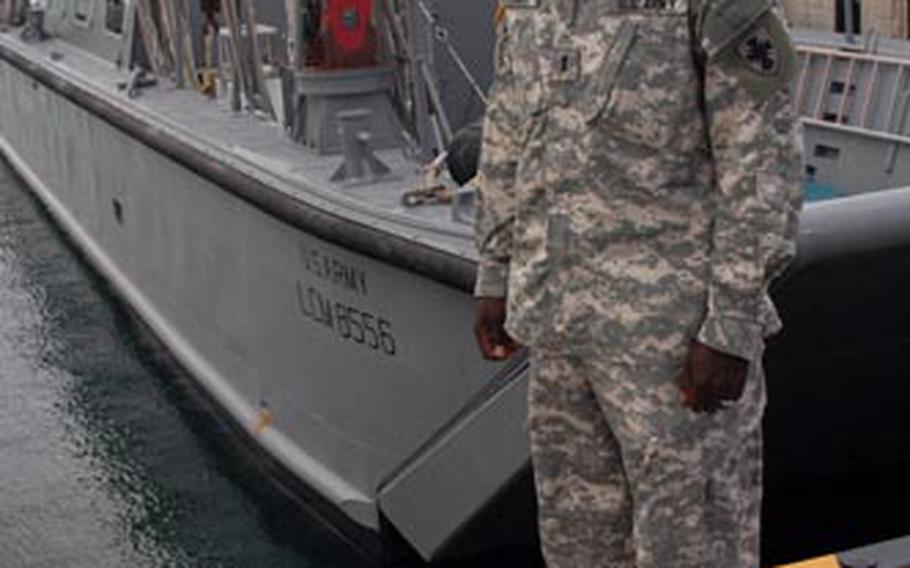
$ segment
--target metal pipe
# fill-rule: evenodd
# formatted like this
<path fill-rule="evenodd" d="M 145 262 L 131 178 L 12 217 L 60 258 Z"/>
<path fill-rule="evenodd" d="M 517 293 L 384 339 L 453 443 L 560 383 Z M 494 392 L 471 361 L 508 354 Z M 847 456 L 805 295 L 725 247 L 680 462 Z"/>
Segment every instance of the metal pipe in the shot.
<path fill-rule="evenodd" d="M 866 86 L 866 91 L 860 118 L 858 122 L 858 126 L 863 127 L 867 127 L 869 112 L 874 95 L 878 85 L 880 68 L 879 62 L 876 61 L 873 65 L 871 72 L 871 76 Z"/>
<path fill-rule="evenodd" d="M 910 145 L 910 137 L 870 129 L 847 125 L 839 124 L 827 121 L 811 118 L 803 118 L 802 121 L 805 125 L 837 131 L 865 137 L 887 142 L 895 143 L 905 145 Z"/>
<path fill-rule="evenodd" d="M 904 136 L 908 114 L 908 108 L 910 108 L 910 91 L 904 91 L 900 98 L 900 109 L 898 116 L 897 126 L 894 130 L 896 135 L 900 136 Z M 893 173 L 899 153 L 901 147 L 901 143 L 895 142 L 889 147 L 885 169 L 888 174 Z M 887 127 L 891 128 L 890 123 Z"/>
<path fill-rule="evenodd" d="M 432 126 L 430 120 L 426 89 L 426 84 L 421 68 L 428 59 L 429 46 L 424 32 L 423 19 L 419 13 L 421 6 L 419 0 L 408 0 L 408 28 L 410 44 L 410 57 L 413 105 L 412 113 L 414 117 L 415 133 L 418 139 L 420 159 L 426 159 L 432 156 L 434 148 L 432 142 Z"/>
<path fill-rule="evenodd" d="M 803 45 L 796 48 L 799 53 L 810 53 L 814 55 L 827 56 L 831 56 L 843 58 L 849 57 L 859 61 L 878 62 L 882 64 L 890 64 L 908 66 L 907 59 L 882 55 L 865 53 L 854 52 L 846 53 L 840 50 L 836 49 Z"/>
<path fill-rule="evenodd" d="M 844 82 L 844 89 L 842 94 L 841 103 L 839 107 L 836 122 L 841 123 L 846 123 L 848 106 L 853 102 L 853 96 L 851 93 L 851 89 L 855 93 L 854 76 L 856 69 L 856 59 L 851 58 L 848 65 L 848 69 L 846 78 Z"/>
<path fill-rule="evenodd" d="M 182 20 L 180 16 L 182 12 L 180 4 L 180 0 L 171 0 L 172 14 L 172 22 L 171 22 L 174 38 L 176 86 L 179 90 L 185 87 L 183 51 L 183 37 Z"/>
<path fill-rule="evenodd" d="M 833 67 L 835 61 L 836 55 L 832 53 L 828 55 L 824 73 L 816 104 L 816 108 L 813 117 L 816 118 L 822 118 L 824 109 L 828 99 L 828 95 L 831 89 L 831 79 Z"/>
<path fill-rule="evenodd" d="M 844 20 L 846 31 L 846 39 L 847 43 L 852 44 L 856 43 L 855 33 L 856 15 L 854 9 L 854 0 L 841 0 L 842 2 L 844 13 Z"/>
<path fill-rule="evenodd" d="M 287 58 L 287 64 L 293 71 L 297 71 L 301 70 L 301 62 L 298 62 L 300 34 L 299 23 L 300 13 L 299 0 L 285 0 L 285 5 L 287 28 L 286 42 Z"/>
<path fill-rule="evenodd" d="M 811 52 L 805 52 L 803 55 L 803 64 L 794 101 L 794 109 L 797 114 L 802 114 L 803 102 L 805 98 L 809 72 L 811 68 L 812 54 Z"/>
<path fill-rule="evenodd" d="M 903 89 L 906 67 L 906 63 L 898 65 L 897 75 L 895 79 L 894 86 L 887 112 L 884 128 L 891 131 L 895 116 L 898 110 L 898 106 L 900 101 L 900 94 Z"/>

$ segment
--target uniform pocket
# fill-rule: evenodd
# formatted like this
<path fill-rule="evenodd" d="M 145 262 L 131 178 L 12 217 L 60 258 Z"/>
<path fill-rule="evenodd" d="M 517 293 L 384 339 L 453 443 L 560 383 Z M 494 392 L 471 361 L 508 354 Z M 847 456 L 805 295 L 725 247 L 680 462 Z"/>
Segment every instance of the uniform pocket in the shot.
<path fill-rule="evenodd" d="M 568 253 L 571 242 L 571 227 L 569 215 L 565 214 L 556 213 L 549 215 L 547 222 L 547 252 L 554 266 L 557 266 L 563 262 Z"/>
<path fill-rule="evenodd" d="M 593 80 L 589 100 L 589 106 L 584 112 L 586 124 L 591 125 L 603 116 L 609 105 L 615 85 L 622 72 L 625 63 L 637 39 L 639 26 L 638 22 L 627 20 L 622 23 L 615 36 L 609 52 L 604 61 L 601 71 Z"/>
<path fill-rule="evenodd" d="M 588 116 L 589 125 L 595 125 L 607 141 L 630 143 L 665 153 L 689 154 L 702 140 L 698 132 L 703 122 L 699 104 L 700 96 L 700 84 L 692 52 L 691 34 L 687 17 L 675 16 L 654 16 L 640 19 L 630 18 L 626 29 L 617 34 L 616 44 L 604 64 L 600 79 L 604 84 L 597 87 L 597 105 Z"/>

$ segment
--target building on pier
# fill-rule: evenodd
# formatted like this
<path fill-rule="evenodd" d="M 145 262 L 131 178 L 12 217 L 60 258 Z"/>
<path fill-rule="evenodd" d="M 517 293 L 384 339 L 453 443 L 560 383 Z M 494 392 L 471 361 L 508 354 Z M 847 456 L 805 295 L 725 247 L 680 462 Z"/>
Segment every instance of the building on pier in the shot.
<path fill-rule="evenodd" d="M 882 36 L 903 39 L 910 39 L 910 0 L 784 0 L 785 9 L 790 20 L 794 27 L 819 29 L 825 31 L 847 32 L 868 34 L 875 33 Z"/>

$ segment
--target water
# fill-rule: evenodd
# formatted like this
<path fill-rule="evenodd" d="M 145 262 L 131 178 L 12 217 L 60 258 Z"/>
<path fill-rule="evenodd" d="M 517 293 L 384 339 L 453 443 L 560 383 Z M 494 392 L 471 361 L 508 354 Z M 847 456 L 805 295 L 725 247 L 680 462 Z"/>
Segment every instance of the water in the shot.
<path fill-rule="evenodd" d="M 189 381 L 147 337 L 78 256 L 4 162 L 0 161 L 0 564 L 1 568 L 158 567 L 289 567 L 354 568 L 362 564 L 340 543 L 273 490 L 212 418 L 189 395 Z"/>

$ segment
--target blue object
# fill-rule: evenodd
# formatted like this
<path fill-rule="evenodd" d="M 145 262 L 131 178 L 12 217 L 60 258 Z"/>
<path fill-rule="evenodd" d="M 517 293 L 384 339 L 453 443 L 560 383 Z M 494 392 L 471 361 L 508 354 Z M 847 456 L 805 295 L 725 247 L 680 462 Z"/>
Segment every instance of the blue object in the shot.
<path fill-rule="evenodd" d="M 839 197 L 839 192 L 835 186 L 821 184 L 813 181 L 808 181 L 805 185 L 805 198 L 807 202 L 815 202 L 835 199 Z"/>

